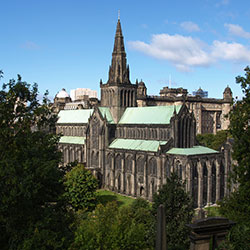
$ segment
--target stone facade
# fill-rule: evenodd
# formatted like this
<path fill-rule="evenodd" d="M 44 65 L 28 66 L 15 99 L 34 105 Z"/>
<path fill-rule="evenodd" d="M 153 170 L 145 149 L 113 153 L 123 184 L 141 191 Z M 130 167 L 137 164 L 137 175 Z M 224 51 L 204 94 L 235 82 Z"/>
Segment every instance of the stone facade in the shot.
<path fill-rule="evenodd" d="M 231 159 L 226 146 L 223 153 L 197 145 L 196 140 L 197 116 L 201 116 L 194 107 L 199 106 L 199 110 L 204 111 L 205 101 L 188 98 L 184 89 L 169 90 L 169 94 L 162 90 L 160 97 L 149 98 L 146 94 L 146 86 L 142 81 L 131 84 L 129 77 L 129 67 L 127 63 L 120 21 L 118 19 L 111 65 L 109 71 L 109 78 L 107 83 L 100 82 L 101 94 L 101 105 L 91 109 L 75 110 L 60 110 L 57 125 L 57 132 L 62 134 L 59 146 L 64 155 L 63 164 L 76 160 L 86 165 L 98 178 L 102 187 L 130 196 L 141 197 L 151 200 L 154 193 L 165 183 L 171 172 L 176 172 L 182 180 L 186 182 L 186 189 L 193 196 L 195 208 L 213 204 L 222 198 L 228 193 L 227 186 L 227 177 Z M 226 105 L 221 103 L 211 103 L 206 101 L 206 110 L 215 112 L 211 117 L 217 117 L 217 112 L 223 112 L 216 105 Z M 224 95 L 229 95 L 230 91 L 226 89 Z M 226 104 L 230 103 L 229 98 Z M 187 98 L 183 99 L 184 94 Z"/>
<path fill-rule="evenodd" d="M 146 86 L 142 81 L 137 85 L 139 86 L 138 90 L 137 103 L 139 107 L 148 106 L 176 105 L 180 104 L 184 104 L 194 113 L 196 120 L 196 130 L 197 134 L 201 134 L 210 133 L 216 134 L 217 131 L 224 130 L 228 129 L 229 124 L 229 120 L 226 116 L 229 112 L 231 107 L 232 99 L 232 92 L 230 88 L 226 87 L 223 93 L 223 99 L 205 98 L 198 95 L 196 96 L 188 95 L 188 90 L 181 88 L 172 88 L 164 87 L 160 92 L 160 96 L 148 96 Z"/>

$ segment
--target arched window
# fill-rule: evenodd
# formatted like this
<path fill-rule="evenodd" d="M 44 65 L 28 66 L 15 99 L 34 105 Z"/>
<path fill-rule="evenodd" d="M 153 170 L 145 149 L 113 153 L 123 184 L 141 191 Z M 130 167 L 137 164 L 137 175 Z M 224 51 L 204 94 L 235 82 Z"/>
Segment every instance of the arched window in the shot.
<path fill-rule="evenodd" d="M 175 171 L 179 178 L 182 180 L 182 172 L 183 168 L 182 170 L 182 165 L 178 160 L 175 165 Z"/>
<path fill-rule="evenodd" d="M 125 172 L 130 173 L 132 173 L 132 160 L 131 156 L 128 156 L 125 160 Z"/>
<path fill-rule="evenodd" d="M 156 159 L 152 157 L 149 161 L 149 174 L 153 176 L 156 176 L 157 174 L 157 164 Z"/>
<path fill-rule="evenodd" d="M 144 173 L 144 171 L 145 161 L 143 157 L 139 157 L 137 160 L 137 173 L 143 175 Z"/>
<path fill-rule="evenodd" d="M 107 169 L 111 169 L 112 167 L 112 155 L 110 154 L 108 154 L 106 158 L 106 163 L 105 161 L 106 165 L 105 163 Z"/>
<path fill-rule="evenodd" d="M 224 195 L 225 179 L 225 168 L 223 162 L 221 162 L 220 169 L 220 200 L 223 199 Z"/>
<path fill-rule="evenodd" d="M 208 172 L 206 164 L 203 164 L 203 205 L 206 205 L 207 203 L 207 189 L 208 185 L 207 187 L 208 181 Z"/>
<path fill-rule="evenodd" d="M 123 90 L 121 90 L 120 95 L 120 106 L 124 106 L 123 97 L 124 99 L 123 94 Z"/>
<path fill-rule="evenodd" d="M 121 157 L 119 153 L 117 156 L 116 154 L 115 161 L 115 170 L 121 171 Z"/>
<path fill-rule="evenodd" d="M 169 160 L 167 159 L 165 160 L 164 169 L 164 175 L 165 179 L 167 176 L 169 179 L 170 175 L 170 167 Z"/>
<path fill-rule="evenodd" d="M 216 187 L 217 189 L 216 184 L 216 167 L 214 162 L 213 161 L 212 168 L 212 203 L 215 204 L 216 200 Z"/>
<path fill-rule="evenodd" d="M 197 166 L 195 162 L 192 169 L 192 172 L 193 170 L 192 177 L 193 177 L 192 182 L 193 183 L 192 187 L 192 191 L 193 197 L 194 207 L 197 207 L 198 205 L 198 175 Z"/>

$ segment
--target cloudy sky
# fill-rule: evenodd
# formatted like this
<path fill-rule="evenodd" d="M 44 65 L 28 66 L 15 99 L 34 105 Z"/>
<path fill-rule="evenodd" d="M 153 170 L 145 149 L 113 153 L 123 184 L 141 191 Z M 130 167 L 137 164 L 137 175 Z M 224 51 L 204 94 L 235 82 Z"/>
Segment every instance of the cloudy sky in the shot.
<path fill-rule="evenodd" d="M 166 86 L 187 88 L 190 93 L 200 87 L 207 91 L 210 97 L 221 98 L 224 88 L 228 85 L 232 88 L 234 96 L 242 96 L 240 87 L 235 82 L 235 76 L 244 74 L 244 68 L 250 64 L 250 8 L 245 0 L 221 0 L 183 1 L 177 0 L 173 1 L 131 0 L 67 0 L 9 0 L 0 2 L 0 21 L 1 25 L 0 40 L 0 67 L 4 72 L 4 77 L 0 82 L 6 82 L 11 78 L 16 78 L 16 74 L 21 74 L 24 80 L 30 83 L 37 82 L 41 93 L 48 89 L 52 98 L 62 87 L 68 90 L 80 87 L 95 89 L 99 92 L 99 82 L 101 78 L 106 83 L 112 52 L 116 25 L 119 9 L 127 56 L 128 64 L 130 65 L 131 81 L 143 79 L 148 89 L 148 94 L 154 95 L 159 94 L 160 89 Z"/>

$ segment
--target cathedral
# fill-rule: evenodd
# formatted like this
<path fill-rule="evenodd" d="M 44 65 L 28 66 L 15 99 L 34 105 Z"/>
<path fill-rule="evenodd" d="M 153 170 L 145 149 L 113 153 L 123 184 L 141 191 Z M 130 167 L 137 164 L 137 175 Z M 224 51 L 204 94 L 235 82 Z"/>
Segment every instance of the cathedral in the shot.
<path fill-rule="evenodd" d="M 89 109 L 83 108 L 69 110 L 65 109 L 60 110 L 56 128 L 57 133 L 62 135 L 59 144 L 59 148 L 63 153 L 63 165 L 76 160 L 82 163 L 96 175 L 102 187 L 125 195 L 152 200 L 153 194 L 165 183 L 171 172 L 176 172 L 185 183 L 185 187 L 194 199 L 194 206 L 199 208 L 213 204 L 228 194 L 227 183 L 227 177 L 231 167 L 231 158 L 230 151 L 225 147 L 220 152 L 198 145 L 196 141 L 197 119 L 192 103 L 197 103 L 183 94 L 181 99 L 173 89 L 166 89 L 162 93 L 162 98 L 146 98 L 146 88 L 143 82 L 131 84 L 129 68 L 127 61 L 120 20 L 118 18 L 111 64 L 109 68 L 108 80 L 106 83 L 100 82 L 101 98 L 100 103 Z M 230 104 L 231 90 L 227 89 L 224 100 L 215 104 Z M 63 91 L 58 97 L 69 97 Z M 218 114 L 214 112 L 213 117 L 219 121 Z M 217 108 L 220 113 L 221 109 Z M 214 130 L 218 129 L 217 125 Z"/>

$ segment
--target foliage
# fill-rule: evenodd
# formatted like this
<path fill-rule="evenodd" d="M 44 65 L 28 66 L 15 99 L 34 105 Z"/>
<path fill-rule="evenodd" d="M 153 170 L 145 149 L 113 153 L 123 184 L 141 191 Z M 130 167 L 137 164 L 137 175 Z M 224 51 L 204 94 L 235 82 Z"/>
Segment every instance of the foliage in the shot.
<path fill-rule="evenodd" d="M 108 203 L 109 202 L 116 201 L 119 207 L 123 206 L 127 206 L 133 203 L 134 199 L 135 198 L 133 198 L 116 193 L 108 190 L 103 190 L 101 189 L 97 191 L 97 202 L 100 203 L 104 205 Z"/>
<path fill-rule="evenodd" d="M 228 250 L 250 250 L 250 227 L 245 224 L 238 224 L 232 228 L 229 233 L 226 240 L 221 244 L 219 245 L 218 249 L 221 250 L 227 249 Z"/>
<path fill-rule="evenodd" d="M 130 205 L 119 209 L 116 202 L 110 202 L 105 205 L 99 204 L 93 213 L 89 213 L 87 219 L 81 221 L 80 225 L 79 225 L 75 235 L 75 240 L 70 249 L 110 249 L 127 249 L 125 250 L 134 249 L 154 249 L 154 240 L 152 232 L 152 227 L 154 219 L 151 213 L 150 206 L 147 201 L 136 200 Z"/>
<path fill-rule="evenodd" d="M 235 102 L 232 110 L 229 115 L 230 121 L 229 131 L 234 140 L 233 149 L 233 158 L 237 163 L 233 168 L 232 181 L 239 187 L 220 203 L 220 213 L 224 216 L 232 220 L 237 223 L 236 228 L 232 229 L 230 238 L 229 239 L 230 246 L 233 249 L 240 249 L 238 246 L 246 246 L 241 249 L 246 249 L 249 244 L 250 239 L 249 235 L 250 227 L 250 186 L 250 131 L 249 125 L 250 117 L 250 67 L 245 67 L 245 77 L 240 76 L 236 77 L 236 82 L 241 85 L 244 96 L 242 99 Z M 248 237 L 244 237 L 248 234 Z"/>
<path fill-rule="evenodd" d="M 155 214 L 157 213 L 157 209 L 159 205 L 163 204 L 165 208 L 166 222 L 166 237 L 167 245 L 169 249 L 189 249 L 189 237 L 188 239 L 189 232 L 186 224 L 192 223 L 191 222 L 194 212 L 191 197 L 184 191 L 184 185 L 177 175 L 173 172 L 170 177 L 171 178 L 167 178 L 167 182 L 158 192 L 154 194 L 153 199 L 153 205 L 152 207 Z"/>
<path fill-rule="evenodd" d="M 218 131 L 217 134 L 198 134 L 196 138 L 199 144 L 213 149 L 215 150 L 219 150 L 223 143 L 225 143 L 229 134 L 227 130 L 220 130 L 222 131 Z"/>
<path fill-rule="evenodd" d="M 65 196 L 66 198 L 74 209 L 75 210 L 84 209 L 88 210 L 92 210 L 95 208 L 96 204 L 96 191 L 98 184 L 97 180 L 92 174 L 89 170 L 85 169 L 84 165 L 80 164 L 79 164 L 66 174 L 64 183 L 65 187 Z"/>
<path fill-rule="evenodd" d="M 36 83 L 32 86 L 22 81 L 20 76 L 18 76 L 18 81 L 10 80 L 9 83 L 3 85 L 0 95 L 0 177 L 0 231 L 1 237 L 0 241 L 1 249 L 36 249 L 23 246 L 28 239 L 36 235 L 37 239 L 42 239 L 45 232 L 49 235 L 52 231 L 52 225 L 48 225 L 44 218 L 50 217 L 50 220 L 55 221 L 59 220 L 67 222 L 68 218 L 63 214 L 64 204 L 61 196 L 64 190 L 62 182 L 63 173 L 58 168 L 58 164 L 61 159 L 61 153 L 57 150 L 58 137 L 49 132 L 54 126 L 57 117 L 52 114 L 48 105 L 47 92 L 41 104 L 37 101 L 38 89 Z M 43 247 L 51 248 L 56 245 L 66 246 L 65 238 L 70 237 L 70 233 L 65 235 L 64 232 L 68 230 L 66 226 L 63 233 L 59 228 L 54 238 L 43 241 Z M 53 210 L 53 214 L 48 212 Z M 59 213 L 61 217 L 58 219 Z"/>
<path fill-rule="evenodd" d="M 221 217 L 220 210 L 219 212 L 219 207 L 209 206 L 211 207 L 207 207 L 203 209 L 207 212 L 207 217 Z"/>

